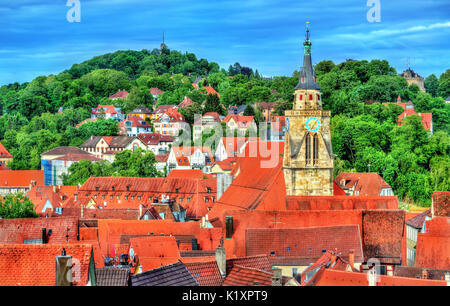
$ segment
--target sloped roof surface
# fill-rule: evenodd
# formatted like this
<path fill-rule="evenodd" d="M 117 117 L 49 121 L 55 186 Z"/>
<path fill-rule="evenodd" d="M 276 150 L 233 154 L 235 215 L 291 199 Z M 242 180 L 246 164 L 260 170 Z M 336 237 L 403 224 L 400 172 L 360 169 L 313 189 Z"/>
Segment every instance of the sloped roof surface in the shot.
<path fill-rule="evenodd" d="M 0 286 L 56 286 L 56 257 L 61 255 L 63 248 L 66 250 L 66 254 L 72 256 L 72 262 L 75 263 L 75 258 L 79 263 L 80 273 L 78 281 L 74 276 L 75 285 L 83 286 L 87 284 L 88 277 L 89 265 L 91 258 L 92 246 L 88 244 L 12 244 L 0 244 Z"/>
<path fill-rule="evenodd" d="M 119 268 L 101 268 L 96 270 L 96 274 L 97 286 L 128 286 L 129 278 L 129 273 L 130 273 L 129 269 Z"/>
<path fill-rule="evenodd" d="M 165 266 L 132 276 L 132 286 L 197 286 L 199 285 L 197 281 L 189 272 L 185 265 L 178 261 L 177 263 Z"/>
<path fill-rule="evenodd" d="M 267 272 L 260 270 L 252 268 L 244 267 L 237 265 L 235 265 L 231 270 L 224 280 L 223 285 L 224 286 L 272 286 L 272 279 L 273 273 Z"/>
<path fill-rule="evenodd" d="M 188 270 L 191 274 L 198 282 L 200 286 L 222 286 L 223 280 L 216 261 L 200 262 L 196 262 L 184 263 Z"/>

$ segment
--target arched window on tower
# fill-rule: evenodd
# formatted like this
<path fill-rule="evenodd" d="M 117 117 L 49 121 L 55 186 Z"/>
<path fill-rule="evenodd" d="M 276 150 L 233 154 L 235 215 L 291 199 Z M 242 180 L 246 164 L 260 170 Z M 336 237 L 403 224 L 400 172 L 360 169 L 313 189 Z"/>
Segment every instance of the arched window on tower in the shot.
<path fill-rule="evenodd" d="M 311 163 L 311 135 L 309 133 L 306 135 L 305 146 L 305 155 L 306 165 L 307 165 Z"/>
<path fill-rule="evenodd" d="M 313 163 L 314 165 L 318 164 L 319 160 L 319 143 L 318 134 L 314 134 L 313 139 Z"/>

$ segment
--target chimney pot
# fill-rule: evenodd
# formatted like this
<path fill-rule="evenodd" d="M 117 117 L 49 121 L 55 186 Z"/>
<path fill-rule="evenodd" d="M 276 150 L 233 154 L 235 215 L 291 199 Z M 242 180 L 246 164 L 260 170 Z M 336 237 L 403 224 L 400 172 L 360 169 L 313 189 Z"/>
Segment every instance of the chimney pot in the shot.
<path fill-rule="evenodd" d="M 349 251 L 349 263 L 351 267 L 352 270 L 354 270 L 354 250 L 352 249 L 350 250 Z"/>

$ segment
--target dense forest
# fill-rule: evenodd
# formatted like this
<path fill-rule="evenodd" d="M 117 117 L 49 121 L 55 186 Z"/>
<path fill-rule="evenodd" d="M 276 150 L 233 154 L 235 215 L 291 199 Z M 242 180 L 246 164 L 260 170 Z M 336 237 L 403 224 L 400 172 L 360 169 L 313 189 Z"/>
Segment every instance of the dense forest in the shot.
<path fill-rule="evenodd" d="M 158 104 L 178 104 L 186 95 L 196 103 L 180 110 L 191 124 L 195 113 L 212 111 L 224 112 L 220 104 L 226 107 L 243 104 L 252 105 L 256 102 L 276 102 L 276 112 L 281 115 L 292 106 L 294 88 L 298 81 L 298 70 L 291 75 L 268 78 L 261 77 L 257 70 L 236 63 L 222 70 L 217 63 L 198 58 L 192 53 L 182 53 L 164 47 L 160 49 L 136 51 L 120 51 L 100 56 L 73 66 L 57 75 L 40 76 L 28 83 L 15 83 L 0 87 L 0 140 L 15 158 L 8 166 L 12 169 L 40 169 L 40 153 L 58 146 L 78 146 L 92 135 L 118 135 L 117 124 L 110 120 L 101 120 L 84 124 L 76 129 L 77 124 L 90 116 L 90 109 L 100 104 L 112 104 L 108 97 L 120 90 L 126 90 L 130 93 L 126 99 L 116 100 L 114 104 L 127 112 L 140 105 L 154 107 L 149 88 L 156 87 L 165 92 L 158 98 Z M 394 189 L 395 194 L 405 201 L 427 206 L 431 204 L 431 193 L 436 190 L 450 190 L 450 106 L 444 99 L 450 95 L 450 68 L 439 76 L 431 75 L 424 80 L 427 93 L 422 93 L 416 85 L 409 85 L 386 60 L 359 61 L 349 60 L 339 64 L 328 61 L 322 61 L 315 65 L 318 81 L 322 91 L 324 108 L 332 111 L 331 123 L 333 150 L 337 156 L 335 162 L 335 174 L 343 171 L 378 172 Z M 418 116 L 409 116 L 401 127 L 396 124 L 397 117 L 402 111 L 401 107 L 391 104 L 384 106 L 379 102 L 395 102 L 399 95 L 403 101 L 412 101 L 417 112 L 433 112 L 434 135 L 424 129 Z M 220 99 L 206 95 L 204 90 L 194 90 L 192 83 L 199 78 L 198 87 L 211 86 L 221 94 Z M 261 120 L 260 109 L 255 109 L 254 114 L 257 121 Z M 134 172 L 126 175 L 147 175 Z"/>

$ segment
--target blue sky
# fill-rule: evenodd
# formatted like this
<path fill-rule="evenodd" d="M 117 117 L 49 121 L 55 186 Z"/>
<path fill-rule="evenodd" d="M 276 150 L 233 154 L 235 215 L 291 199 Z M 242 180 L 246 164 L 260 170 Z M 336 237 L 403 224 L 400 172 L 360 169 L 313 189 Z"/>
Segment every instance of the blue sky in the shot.
<path fill-rule="evenodd" d="M 302 46 L 306 20 L 310 21 L 313 63 L 329 58 L 336 63 L 349 59 L 386 59 L 400 72 L 404 70 L 408 59 L 412 68 L 424 77 L 434 73 L 438 76 L 450 67 L 450 0 L 380 0 L 381 10 L 381 22 L 368 23 L 366 15 L 370 8 L 366 4 L 368 0 L 298 0 L 294 1 L 230 0 L 221 1 L 151 0 L 81 0 L 81 23 L 69 23 L 66 19 L 67 10 L 66 0 L 0 0 L 0 85 L 16 82 L 30 81 L 40 75 L 56 74 L 94 56 L 118 50 L 132 50 L 152 49 L 159 46 L 163 30 L 166 34 L 166 44 L 172 49 L 193 52 L 199 57 L 217 62 L 225 68 L 237 61 L 243 65 L 258 69 L 264 76 L 289 75 L 301 65 L 303 51 Z"/>

